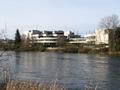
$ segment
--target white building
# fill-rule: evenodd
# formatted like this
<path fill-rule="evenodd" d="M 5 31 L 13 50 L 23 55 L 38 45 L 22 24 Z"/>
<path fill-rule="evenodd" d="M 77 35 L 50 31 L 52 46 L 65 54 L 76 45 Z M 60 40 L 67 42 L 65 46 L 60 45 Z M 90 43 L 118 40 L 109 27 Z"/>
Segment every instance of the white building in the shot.
<path fill-rule="evenodd" d="M 104 44 L 109 44 L 109 33 L 107 29 L 96 29 L 95 33 L 88 34 L 84 36 L 86 38 L 86 42 L 89 44 L 97 44 L 95 45 Z"/>
<path fill-rule="evenodd" d="M 86 43 L 91 44 L 95 44 L 96 40 L 96 34 L 94 33 L 90 33 L 92 34 L 88 34 L 84 35 L 85 40 L 86 38 Z"/>
<path fill-rule="evenodd" d="M 85 35 L 83 36 L 85 37 L 81 38 L 80 35 L 74 35 L 74 33 L 70 31 L 65 31 L 65 32 L 61 30 L 57 31 L 47 31 L 31 30 L 23 33 L 24 39 L 28 40 L 26 39 L 28 39 L 33 43 L 39 43 L 50 46 L 52 45 L 52 46 L 56 45 L 60 38 L 61 38 L 65 41 L 72 44 L 91 44 L 95 45 L 96 43 L 96 45 L 103 44 L 108 45 L 109 43 L 109 35 L 108 30 L 104 29 L 98 29 L 94 32 L 96 33 L 93 33 Z"/>
<path fill-rule="evenodd" d="M 42 31 L 34 30 L 30 31 L 32 30 L 25 32 L 24 31 L 23 35 L 25 38 L 25 39 L 29 38 L 29 40 L 33 43 L 40 43 L 45 45 L 45 44 L 49 46 L 50 45 L 55 46 L 61 37 L 64 41 L 65 41 L 72 44 L 81 44 L 82 42 L 82 44 L 86 43 L 85 38 L 81 38 L 80 35 L 74 35 L 74 33 L 70 31 L 65 31 L 65 32 L 61 30 L 57 31 Z"/>
<path fill-rule="evenodd" d="M 49 46 L 50 44 L 50 46 L 53 45 L 53 46 L 57 44 L 58 40 L 58 39 L 62 38 L 63 40 L 67 40 L 69 36 L 71 36 L 73 33 L 70 31 L 65 32 L 61 30 L 57 31 L 46 31 L 32 30 L 31 32 L 31 30 L 27 32 L 24 32 L 22 36 L 24 36 L 24 39 L 28 39 L 29 37 L 29 40 L 33 43 L 40 43 L 45 45 L 45 44 Z"/>
<path fill-rule="evenodd" d="M 96 37 L 96 44 L 109 44 L 109 34 L 108 30 L 104 29 L 98 29 L 95 31 Z"/>
<path fill-rule="evenodd" d="M 86 44 L 87 43 L 85 39 L 86 38 L 70 38 L 69 41 L 69 43 L 74 44 Z"/>

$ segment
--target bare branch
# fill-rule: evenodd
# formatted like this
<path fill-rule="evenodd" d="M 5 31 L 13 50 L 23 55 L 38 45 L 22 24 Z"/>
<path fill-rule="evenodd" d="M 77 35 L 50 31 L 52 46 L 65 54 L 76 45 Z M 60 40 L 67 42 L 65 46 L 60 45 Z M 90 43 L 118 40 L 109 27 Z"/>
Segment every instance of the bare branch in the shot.
<path fill-rule="evenodd" d="M 114 29 L 118 27 L 119 25 L 119 17 L 117 15 L 113 15 L 111 16 L 107 16 L 101 19 L 100 23 L 99 24 L 100 28 L 110 29 Z"/>

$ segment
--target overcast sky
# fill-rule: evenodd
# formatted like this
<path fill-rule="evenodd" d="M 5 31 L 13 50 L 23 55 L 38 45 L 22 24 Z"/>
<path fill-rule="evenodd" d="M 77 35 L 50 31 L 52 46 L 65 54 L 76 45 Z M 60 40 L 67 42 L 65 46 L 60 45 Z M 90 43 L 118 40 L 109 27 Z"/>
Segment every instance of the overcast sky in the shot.
<path fill-rule="evenodd" d="M 114 14 L 120 16 L 120 0 L 0 0 L 0 30 L 2 30 L 5 26 L 6 24 L 7 35 L 11 38 L 15 37 L 14 36 L 14 34 L 17 28 L 19 28 L 21 33 L 24 31 L 32 29 L 49 30 L 66 30 L 64 31 L 70 30 L 74 31 L 76 33 L 82 34 L 94 31 L 98 26 L 98 24 L 101 18 L 105 17 L 103 16 L 108 16 Z"/>

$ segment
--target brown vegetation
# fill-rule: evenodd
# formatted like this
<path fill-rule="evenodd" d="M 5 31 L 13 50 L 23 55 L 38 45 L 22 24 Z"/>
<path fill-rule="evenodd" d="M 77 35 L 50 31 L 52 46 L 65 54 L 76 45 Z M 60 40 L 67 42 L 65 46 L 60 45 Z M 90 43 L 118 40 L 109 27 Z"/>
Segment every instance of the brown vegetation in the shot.
<path fill-rule="evenodd" d="M 43 85 L 38 83 L 28 82 L 16 82 L 18 83 L 14 82 L 8 82 L 6 88 L 6 90 L 66 90 L 64 88 L 56 84 L 55 85 L 53 84 L 54 85 L 45 84 Z"/>
<path fill-rule="evenodd" d="M 65 87 L 64 87 L 61 85 L 55 82 L 56 83 L 51 83 L 41 84 L 37 82 L 25 81 L 10 81 L 6 83 L 0 85 L 0 90 L 66 90 Z"/>

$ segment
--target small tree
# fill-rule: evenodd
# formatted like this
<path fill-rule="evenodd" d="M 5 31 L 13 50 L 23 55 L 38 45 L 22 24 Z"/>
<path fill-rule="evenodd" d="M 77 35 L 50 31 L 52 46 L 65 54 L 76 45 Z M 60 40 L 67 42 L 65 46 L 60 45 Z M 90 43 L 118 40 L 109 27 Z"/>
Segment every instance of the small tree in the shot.
<path fill-rule="evenodd" d="M 17 29 L 15 35 L 15 44 L 20 44 L 21 42 L 21 36 L 19 32 L 19 29 Z"/>

